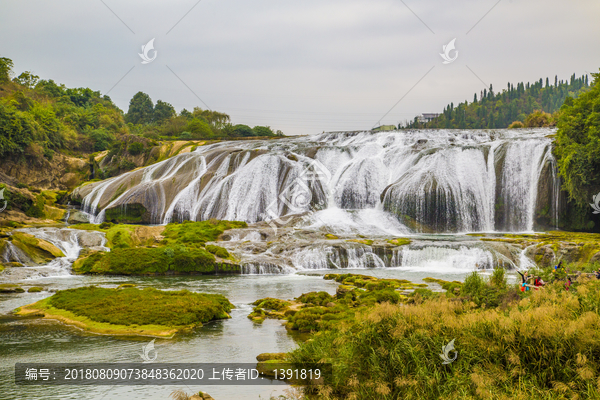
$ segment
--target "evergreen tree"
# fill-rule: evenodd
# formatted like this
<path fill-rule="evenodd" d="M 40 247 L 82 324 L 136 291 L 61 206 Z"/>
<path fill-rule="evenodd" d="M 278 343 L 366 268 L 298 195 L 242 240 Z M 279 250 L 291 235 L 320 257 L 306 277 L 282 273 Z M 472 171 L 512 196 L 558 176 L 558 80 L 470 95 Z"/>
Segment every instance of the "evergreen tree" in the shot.
<path fill-rule="evenodd" d="M 146 94 L 142 92 L 137 92 L 133 97 L 130 102 L 128 112 L 126 116 L 126 122 L 136 124 L 148 124 L 153 122 L 154 107 L 151 98 Z"/>

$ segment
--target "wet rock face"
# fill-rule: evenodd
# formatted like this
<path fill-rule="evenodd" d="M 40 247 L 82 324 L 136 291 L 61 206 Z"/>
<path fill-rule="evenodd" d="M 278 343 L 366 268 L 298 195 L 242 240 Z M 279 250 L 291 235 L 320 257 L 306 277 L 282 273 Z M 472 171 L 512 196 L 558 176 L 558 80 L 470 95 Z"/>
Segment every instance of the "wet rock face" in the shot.
<path fill-rule="evenodd" d="M 526 254 L 530 259 L 534 260 L 537 265 L 543 267 L 547 267 L 552 266 L 556 259 L 556 256 L 553 249 L 551 245 L 542 245 L 544 246 L 533 247 L 527 248 Z"/>
<path fill-rule="evenodd" d="M 421 232 L 514 231 L 533 230 L 536 210 L 541 215 L 546 208 L 553 211 L 554 186 L 546 184 L 552 173 L 551 139 L 547 138 L 548 128 L 524 132 L 506 131 L 479 131 L 459 132 L 442 130 L 386 133 L 339 133 L 281 140 L 224 142 L 207 146 L 101 182 L 95 182 L 76 189 L 73 196 L 82 200 L 84 211 L 93 213 L 96 224 L 108 219 L 122 222 L 159 224 L 173 221 L 219 219 L 259 222 L 325 209 L 363 210 L 381 207 L 414 230 Z"/>
<path fill-rule="evenodd" d="M 89 215 L 79 211 L 71 211 L 68 218 L 67 223 L 72 224 L 76 224 L 89 223 Z"/>

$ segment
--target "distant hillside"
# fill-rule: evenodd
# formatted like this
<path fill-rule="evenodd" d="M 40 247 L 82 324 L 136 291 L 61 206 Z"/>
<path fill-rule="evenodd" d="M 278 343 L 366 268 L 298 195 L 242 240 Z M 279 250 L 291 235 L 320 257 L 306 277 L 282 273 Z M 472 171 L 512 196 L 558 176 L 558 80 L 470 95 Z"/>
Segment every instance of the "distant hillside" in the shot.
<path fill-rule="evenodd" d="M 526 123 L 528 116 L 536 111 L 541 111 L 537 116 L 547 113 L 552 114 L 558 111 L 568 96 L 575 98 L 589 88 L 587 75 L 577 78 L 574 73 L 568 81 L 559 81 L 556 76 L 552 85 L 548 77 L 545 82 L 542 78 L 533 84 L 520 82 L 515 85 L 508 83 L 506 88 L 499 92 L 494 92 L 492 85 L 478 94 L 474 93 L 473 103 L 463 102 L 456 106 L 452 103 L 444 108 L 443 113 L 432 121 L 425 123 L 419 122 L 417 118 L 403 127 L 406 128 L 506 128 L 514 122 L 518 121 L 515 127 L 523 126 L 518 123 Z M 553 119 L 547 117 L 543 119 L 549 126 L 554 124 Z"/>
<path fill-rule="evenodd" d="M 71 189 L 86 179 L 111 177 L 138 167 L 156 162 L 211 140 L 284 136 L 280 130 L 275 132 L 267 126 L 232 125 L 228 114 L 196 107 L 192 111 L 182 110 L 178 115 L 171 104 L 158 100 L 155 105 L 147 94 L 138 91 L 131 100 L 127 113 L 118 108 L 109 97 L 89 88 L 68 88 L 51 80 L 44 80 L 27 70 L 15 77 L 12 59 L 0 57 L 0 156 L 3 161 L 0 165 L 0 182 L 7 184 L 24 184 L 45 189 L 52 188 L 63 190 Z"/>

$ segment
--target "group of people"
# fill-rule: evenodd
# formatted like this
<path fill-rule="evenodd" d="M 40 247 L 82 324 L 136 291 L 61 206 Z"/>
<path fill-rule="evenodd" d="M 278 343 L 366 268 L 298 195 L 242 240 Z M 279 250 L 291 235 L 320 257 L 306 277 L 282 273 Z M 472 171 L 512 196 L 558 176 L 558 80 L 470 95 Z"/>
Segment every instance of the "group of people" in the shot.
<path fill-rule="evenodd" d="M 548 282 L 544 282 L 539 276 L 530 276 L 528 272 L 521 273 L 520 271 L 516 271 L 521 275 L 522 280 L 521 287 L 521 291 L 528 291 L 531 289 L 537 290 L 543 287 Z M 567 270 L 566 272 L 561 260 L 557 265 L 554 266 L 553 281 L 560 280 L 565 280 L 565 290 L 569 290 L 572 283 L 572 279 L 568 272 Z M 600 267 L 594 274 L 597 279 L 600 279 Z"/>
<path fill-rule="evenodd" d="M 520 271 L 516 271 L 521 275 L 522 280 L 521 287 L 521 291 L 529 291 L 531 287 L 536 290 L 543 287 L 546 283 L 541 277 L 537 276 L 530 276 L 528 272 L 521 273 Z M 533 283 L 529 283 L 531 279 Z"/>

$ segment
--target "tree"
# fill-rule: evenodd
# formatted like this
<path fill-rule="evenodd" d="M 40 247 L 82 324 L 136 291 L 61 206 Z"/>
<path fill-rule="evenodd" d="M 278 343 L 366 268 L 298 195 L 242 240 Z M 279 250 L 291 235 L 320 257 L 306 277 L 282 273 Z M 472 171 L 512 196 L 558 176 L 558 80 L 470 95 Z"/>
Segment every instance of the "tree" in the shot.
<path fill-rule="evenodd" d="M 253 129 L 254 134 L 257 136 L 274 136 L 274 133 L 270 127 L 260 126 L 255 126 Z"/>
<path fill-rule="evenodd" d="M 154 107 L 151 98 L 146 94 L 142 92 L 137 92 L 133 97 L 130 102 L 128 112 L 126 116 L 126 121 L 135 124 L 148 124 L 153 122 Z"/>
<path fill-rule="evenodd" d="M 186 131 L 190 132 L 193 138 L 198 139 L 202 139 L 211 138 L 215 136 L 209 124 L 201 119 L 197 118 L 193 118 L 193 119 L 189 121 L 186 127 Z"/>
<path fill-rule="evenodd" d="M 193 118 L 193 114 L 186 109 L 184 107 L 180 113 L 179 115 L 188 119 L 189 119 Z"/>
<path fill-rule="evenodd" d="M 594 79 L 589 91 L 584 92 L 575 99 L 568 97 L 561 108 L 557 124 L 558 128 L 555 151 L 558 158 L 559 173 L 564 178 L 564 185 L 568 192 L 570 197 L 578 206 L 589 208 L 588 204 L 600 189 L 600 72 L 591 75 Z"/>
<path fill-rule="evenodd" d="M 176 112 L 173 106 L 169 103 L 158 100 L 154 108 L 154 122 L 161 123 L 175 116 Z"/>
<path fill-rule="evenodd" d="M 255 135 L 253 130 L 249 126 L 241 124 L 237 124 L 239 125 L 235 125 L 234 130 L 236 136 L 246 137 L 250 137 Z"/>
<path fill-rule="evenodd" d="M 39 80 L 39 76 L 33 74 L 29 71 L 25 71 L 22 73 L 17 77 L 13 79 L 13 81 L 29 88 L 34 88 Z"/>
<path fill-rule="evenodd" d="M 0 83 L 6 82 L 10 81 L 10 77 L 12 73 L 12 69 L 14 65 L 12 60 L 8 58 L 2 57 L 0 57 Z"/>

